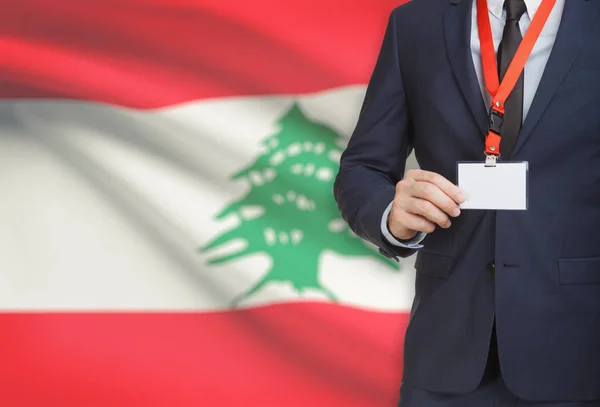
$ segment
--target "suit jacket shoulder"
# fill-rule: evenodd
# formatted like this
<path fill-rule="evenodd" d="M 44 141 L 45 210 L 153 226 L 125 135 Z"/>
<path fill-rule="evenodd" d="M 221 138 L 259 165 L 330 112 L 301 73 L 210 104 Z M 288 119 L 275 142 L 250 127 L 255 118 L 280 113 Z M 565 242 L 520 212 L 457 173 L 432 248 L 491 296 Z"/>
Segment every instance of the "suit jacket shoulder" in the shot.
<path fill-rule="evenodd" d="M 411 49 L 418 49 L 421 53 L 425 50 L 424 46 L 430 45 L 432 40 L 439 40 L 443 27 L 443 19 L 444 9 L 449 6 L 449 0 L 411 0 L 395 8 L 392 12 L 391 18 L 394 24 L 399 46 L 407 46 Z"/>

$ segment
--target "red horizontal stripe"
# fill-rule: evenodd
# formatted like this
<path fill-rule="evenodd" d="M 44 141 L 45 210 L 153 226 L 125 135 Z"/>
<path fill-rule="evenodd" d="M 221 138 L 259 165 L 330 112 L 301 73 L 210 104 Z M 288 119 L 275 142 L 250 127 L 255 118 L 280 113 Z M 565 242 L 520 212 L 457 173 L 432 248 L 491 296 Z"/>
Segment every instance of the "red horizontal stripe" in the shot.
<path fill-rule="evenodd" d="M 4 407 L 31 407 L 50 406 L 73 407 L 189 406 L 326 407 L 391 407 L 396 405 L 401 373 L 403 337 L 408 315 L 377 313 L 324 304 L 289 304 L 240 311 L 219 313 L 111 314 L 0 314 L 0 361 L 0 405 Z"/>
<path fill-rule="evenodd" d="M 10 4 L 10 12 L 0 13 L 0 25 L 3 29 L 2 50 L 5 67 L 0 70 L 0 98 L 43 97 L 85 99 L 140 108 L 160 107 L 197 99 L 241 95 L 308 93 L 338 86 L 366 83 L 372 69 L 390 11 L 405 0 L 305 0 L 299 1 L 263 0 L 241 1 L 227 0 L 117 0 L 91 1 L 69 0 L 19 0 Z"/>

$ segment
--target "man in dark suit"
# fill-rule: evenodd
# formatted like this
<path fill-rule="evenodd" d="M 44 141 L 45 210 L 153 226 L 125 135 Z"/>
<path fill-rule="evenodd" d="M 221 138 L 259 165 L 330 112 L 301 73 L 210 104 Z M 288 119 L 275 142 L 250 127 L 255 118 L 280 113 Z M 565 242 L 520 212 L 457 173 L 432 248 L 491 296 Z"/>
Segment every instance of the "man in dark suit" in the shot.
<path fill-rule="evenodd" d="M 405 360 L 400 407 L 533 405 L 540 406 L 600 406 L 600 0 L 569 0 L 557 1 L 507 102 L 502 133 L 502 161 L 528 161 L 528 210 L 459 210 L 465 199 L 457 185 L 457 161 L 483 161 L 491 100 L 483 75 L 475 0 L 415 0 L 393 10 L 355 130 L 343 155 L 333 191 L 342 215 L 356 234 L 377 246 L 382 254 L 395 259 L 417 254 L 415 296 L 405 340 Z M 540 6 L 541 0 L 487 0 L 500 80 L 525 33 Z M 405 173 L 406 158 L 414 150 L 420 169 Z"/>

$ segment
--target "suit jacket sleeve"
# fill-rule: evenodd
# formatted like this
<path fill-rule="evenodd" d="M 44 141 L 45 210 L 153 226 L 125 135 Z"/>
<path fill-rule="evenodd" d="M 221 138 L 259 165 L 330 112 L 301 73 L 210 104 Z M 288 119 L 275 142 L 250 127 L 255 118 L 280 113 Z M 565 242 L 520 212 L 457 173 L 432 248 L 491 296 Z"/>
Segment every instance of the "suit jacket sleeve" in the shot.
<path fill-rule="evenodd" d="M 395 10 L 390 16 L 385 34 L 376 64 L 369 82 L 357 124 L 346 149 L 342 154 L 339 171 L 334 184 L 334 195 L 343 218 L 357 235 L 377 246 L 382 254 L 390 258 L 407 257 L 414 253 L 415 249 L 398 247 L 389 243 L 382 234 L 381 227 L 382 215 L 395 196 L 395 184 L 403 178 L 407 158 L 412 148 L 409 135 L 410 124 L 405 92 L 402 80 L 398 51 Z"/>

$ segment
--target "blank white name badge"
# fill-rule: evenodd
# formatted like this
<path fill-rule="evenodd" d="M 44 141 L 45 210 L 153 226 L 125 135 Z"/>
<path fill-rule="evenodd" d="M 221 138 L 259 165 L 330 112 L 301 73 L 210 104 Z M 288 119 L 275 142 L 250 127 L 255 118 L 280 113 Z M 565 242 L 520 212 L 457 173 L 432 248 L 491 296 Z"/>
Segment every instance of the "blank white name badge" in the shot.
<path fill-rule="evenodd" d="M 483 163 L 458 163 L 458 186 L 466 194 L 466 201 L 460 205 L 460 209 L 506 210 L 527 210 L 528 202 L 528 162 L 515 162 L 497 163 L 493 166 L 487 166 Z"/>

